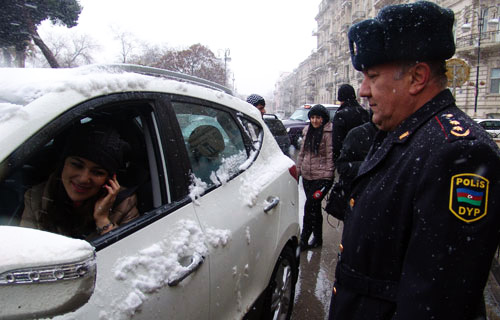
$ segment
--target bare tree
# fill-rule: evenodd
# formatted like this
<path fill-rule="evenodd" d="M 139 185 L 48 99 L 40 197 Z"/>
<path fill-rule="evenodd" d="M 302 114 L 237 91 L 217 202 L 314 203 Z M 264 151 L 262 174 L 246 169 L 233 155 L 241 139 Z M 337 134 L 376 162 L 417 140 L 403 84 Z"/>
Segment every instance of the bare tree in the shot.
<path fill-rule="evenodd" d="M 169 49 L 163 46 L 156 45 L 152 45 L 146 42 L 142 42 L 139 46 L 140 53 L 134 53 L 128 61 L 129 63 L 147 66 L 152 66 L 156 64 L 161 58 Z"/>
<path fill-rule="evenodd" d="M 226 83 L 225 79 L 224 64 L 222 60 L 216 57 L 212 51 L 207 47 L 200 44 L 195 44 L 184 50 L 166 50 L 152 66 L 165 69 L 183 73 L 195 76 L 215 82 L 224 85 Z"/>
<path fill-rule="evenodd" d="M 2 0 L 2 10 L 0 10 L 0 48 L 7 48 L 14 47 L 16 52 L 16 56 L 15 60 L 18 67 L 24 67 L 27 47 L 32 42 L 38 46 L 46 58 L 51 67 L 56 68 L 60 65 L 50 50 L 38 33 L 38 27 L 42 21 L 49 19 L 54 23 L 60 24 L 68 27 L 72 27 L 77 25 L 78 18 L 82 9 L 77 0 L 55 0 L 51 1 L 37 0 L 26 1 L 12 0 Z M 4 52 L 4 58 L 9 59 Z"/>
<path fill-rule="evenodd" d="M 112 31 L 114 35 L 115 40 L 119 41 L 120 49 L 120 59 L 122 63 L 128 63 L 130 58 L 133 56 L 138 46 L 138 42 L 132 33 L 111 27 Z"/>
<path fill-rule="evenodd" d="M 94 39 L 87 34 L 79 34 L 75 32 L 61 34 L 49 33 L 46 37 L 47 46 L 52 52 L 54 57 L 59 63 L 60 67 L 75 67 L 92 63 L 94 59 L 92 56 L 93 52 L 99 48 Z M 46 66 L 46 62 L 37 54 L 34 59 L 36 65 L 41 64 L 42 66 Z"/>

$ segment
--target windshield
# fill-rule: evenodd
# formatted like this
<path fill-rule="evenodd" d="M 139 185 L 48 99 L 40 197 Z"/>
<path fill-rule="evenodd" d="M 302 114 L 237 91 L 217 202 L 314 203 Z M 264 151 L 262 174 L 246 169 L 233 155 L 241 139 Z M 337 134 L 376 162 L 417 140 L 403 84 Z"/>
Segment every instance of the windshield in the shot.
<path fill-rule="evenodd" d="M 304 122 L 309 120 L 308 117 L 308 115 L 309 109 L 297 109 L 291 116 L 290 118 L 291 120 L 304 121 Z"/>

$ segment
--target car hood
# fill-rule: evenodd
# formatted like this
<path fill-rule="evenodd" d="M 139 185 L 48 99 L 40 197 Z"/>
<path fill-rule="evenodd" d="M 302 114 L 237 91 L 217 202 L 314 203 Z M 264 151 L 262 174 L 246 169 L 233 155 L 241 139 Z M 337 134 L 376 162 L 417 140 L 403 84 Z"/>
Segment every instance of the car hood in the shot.
<path fill-rule="evenodd" d="M 307 125 L 307 122 L 303 121 L 287 119 L 282 121 L 285 127 L 306 126 L 304 125 Z"/>

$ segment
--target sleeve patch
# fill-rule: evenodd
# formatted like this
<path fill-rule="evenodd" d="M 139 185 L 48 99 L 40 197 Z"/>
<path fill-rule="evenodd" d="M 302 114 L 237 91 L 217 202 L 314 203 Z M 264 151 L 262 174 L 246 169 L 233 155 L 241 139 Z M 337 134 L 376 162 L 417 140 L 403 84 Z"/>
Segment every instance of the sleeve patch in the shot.
<path fill-rule="evenodd" d="M 487 213 L 487 209 L 489 185 L 489 180 L 476 174 L 470 173 L 466 173 L 462 174 L 454 175 L 451 179 L 450 193 L 449 208 L 452 214 L 461 220 L 467 223 L 475 222 L 485 217 Z"/>

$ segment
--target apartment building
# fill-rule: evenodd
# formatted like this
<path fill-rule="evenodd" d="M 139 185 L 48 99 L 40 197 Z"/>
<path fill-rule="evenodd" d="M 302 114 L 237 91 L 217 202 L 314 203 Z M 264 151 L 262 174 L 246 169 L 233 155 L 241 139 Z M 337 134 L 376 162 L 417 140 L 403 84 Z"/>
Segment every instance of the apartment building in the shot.
<path fill-rule="evenodd" d="M 414 2 L 412 1 L 375 0 L 323 0 L 316 15 L 317 27 L 311 34 L 317 38 L 317 49 L 292 72 L 282 78 L 276 83 L 275 92 L 276 109 L 284 110 L 288 116 L 300 105 L 307 103 L 336 103 L 336 92 L 341 83 L 350 83 L 357 91 L 362 81 L 362 73 L 355 70 L 351 64 L 347 33 L 351 25 L 362 20 L 376 16 L 379 10 L 387 5 Z M 495 117 L 500 118 L 500 0 L 436 0 L 437 4 L 452 9 L 455 14 L 455 23 L 456 53 L 449 63 L 449 86 L 456 98 L 458 106 L 470 115 L 477 118 Z M 361 100 L 362 105 L 366 101 Z"/>

